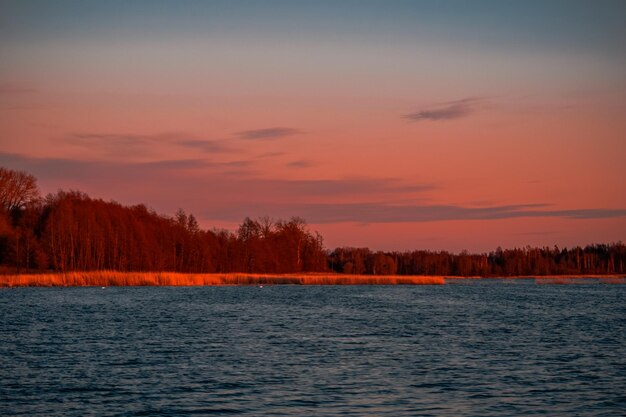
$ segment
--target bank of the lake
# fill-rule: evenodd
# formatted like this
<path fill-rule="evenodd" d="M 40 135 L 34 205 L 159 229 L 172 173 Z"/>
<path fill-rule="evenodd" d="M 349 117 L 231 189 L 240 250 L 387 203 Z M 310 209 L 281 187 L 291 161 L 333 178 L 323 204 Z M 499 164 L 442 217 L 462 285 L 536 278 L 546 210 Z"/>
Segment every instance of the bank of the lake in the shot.
<path fill-rule="evenodd" d="M 168 272 L 151 272 L 79 271 L 80 272 L 28 274 L 10 274 L 0 275 L 0 287 L 69 287 L 92 286 L 102 287 L 117 286 L 206 286 L 259 285 L 440 285 L 467 280 L 533 280 L 540 284 L 568 284 L 583 283 L 626 284 L 626 275 L 569 275 L 523 276 L 498 278 L 490 277 L 424 276 L 384 275 L 361 275 L 312 273 L 304 274 L 255 274 L 239 273 L 217 274 L 192 274 Z"/>
<path fill-rule="evenodd" d="M 446 282 L 443 276 L 400 276 L 329 274 L 312 273 L 306 274 L 253 274 L 239 273 L 217 274 L 193 274 L 166 272 L 127 272 L 105 271 L 88 271 L 84 272 L 76 272 L 45 274 L 0 275 L 0 287 L 24 287 L 39 286 L 43 287 L 92 286 L 200 286 L 265 285 L 442 285 Z"/>

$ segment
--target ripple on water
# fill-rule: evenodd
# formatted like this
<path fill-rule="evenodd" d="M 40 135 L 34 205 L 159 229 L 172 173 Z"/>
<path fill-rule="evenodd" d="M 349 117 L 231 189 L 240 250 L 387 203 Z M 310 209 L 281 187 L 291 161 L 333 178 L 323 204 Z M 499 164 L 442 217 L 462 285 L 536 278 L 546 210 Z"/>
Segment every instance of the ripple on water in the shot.
<path fill-rule="evenodd" d="M 256 287 L 148 288 L 25 288 L 0 291 L 1 330 L 0 335 L 0 415 L 24 416 L 250 415 L 383 416 L 523 416 L 534 414 L 557 416 L 623 416 L 626 381 L 626 309 L 624 285 L 512 285 L 506 280 L 485 283 L 459 282 L 455 285 L 428 287 L 329 287 L 269 286 L 260 293 Z"/>

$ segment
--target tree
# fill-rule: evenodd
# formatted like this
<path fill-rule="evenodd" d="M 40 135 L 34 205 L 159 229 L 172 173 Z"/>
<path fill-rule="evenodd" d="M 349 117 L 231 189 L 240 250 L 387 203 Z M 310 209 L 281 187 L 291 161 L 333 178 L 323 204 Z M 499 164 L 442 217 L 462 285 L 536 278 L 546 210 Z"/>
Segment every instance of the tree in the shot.
<path fill-rule="evenodd" d="M 374 255 L 373 260 L 372 274 L 377 275 L 395 275 L 397 271 L 396 261 L 390 256 L 384 253 L 379 251 Z"/>
<path fill-rule="evenodd" d="M 281 253 L 281 266 L 286 269 L 280 272 L 298 272 L 302 271 L 302 261 L 304 245 L 309 235 L 307 225 L 304 219 L 297 217 L 292 217 L 288 222 L 280 221 L 277 222 L 277 236 L 280 242 L 278 248 Z"/>
<path fill-rule="evenodd" d="M 303 219 L 294 217 L 287 221 L 262 217 L 256 220 L 246 218 L 235 233 L 224 230 L 202 230 L 195 217 L 180 210 L 173 217 L 159 214 L 143 205 L 127 207 L 115 202 L 92 198 L 78 191 L 62 191 L 39 200 L 35 177 L 28 174 L 0 167 L 0 271 L 43 270 L 65 271 L 84 270 L 210 272 L 287 273 L 333 271 L 351 274 L 367 274 L 497 276 L 566 274 L 626 274 L 626 246 L 622 242 L 561 249 L 557 247 L 503 249 L 499 247 L 490 253 L 472 254 L 466 251 L 456 254 L 443 251 L 372 252 L 367 248 L 337 248 L 329 253 L 325 250 L 322 236 L 311 232 Z"/>
<path fill-rule="evenodd" d="M 39 199 L 39 192 L 35 177 L 22 171 L 16 171 L 0 167 L 0 205 L 8 212 L 24 208 L 27 205 Z"/>

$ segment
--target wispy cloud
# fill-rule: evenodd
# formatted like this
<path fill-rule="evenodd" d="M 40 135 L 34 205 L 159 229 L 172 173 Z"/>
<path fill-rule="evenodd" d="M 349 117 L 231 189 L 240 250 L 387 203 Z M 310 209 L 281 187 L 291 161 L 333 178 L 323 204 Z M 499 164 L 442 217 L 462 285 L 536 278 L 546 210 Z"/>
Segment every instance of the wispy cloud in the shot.
<path fill-rule="evenodd" d="M 198 141 L 192 135 L 182 132 L 165 132 L 149 134 L 144 134 L 108 132 L 75 132 L 67 134 L 67 140 L 77 144 L 92 144 L 96 142 L 109 143 L 121 143 L 123 144 L 155 142 L 181 142 Z"/>
<path fill-rule="evenodd" d="M 249 169 L 250 161 L 211 162 L 200 159 L 162 160 L 153 162 L 95 161 L 84 161 L 65 158 L 36 158 L 0 152 L 0 166 L 28 171 L 39 178 L 43 188 L 52 191 L 58 188 L 79 188 L 97 197 L 112 198 L 127 203 L 144 202 L 166 213 L 171 213 L 181 206 L 207 220 L 237 222 L 246 216 L 267 216 L 287 218 L 296 215 L 303 217 L 311 223 L 382 223 L 490 220 L 521 218 L 562 218 L 584 220 L 626 217 L 626 208 L 601 208 L 596 207 L 557 209 L 546 203 L 510 205 L 487 204 L 480 206 L 429 204 L 420 197 L 437 187 L 427 183 L 408 183 L 392 178 L 324 179 L 269 179 L 253 175 Z M 407 198 L 422 202 L 407 204 L 392 204 Z"/>
<path fill-rule="evenodd" d="M 225 141 L 207 140 L 182 140 L 177 142 L 177 144 L 184 147 L 196 149 L 209 153 L 215 153 L 228 152 L 233 150 L 223 142 Z"/>
<path fill-rule="evenodd" d="M 287 152 L 279 151 L 275 151 L 273 152 L 269 152 L 263 153 L 257 156 L 257 159 L 262 158 L 264 159 L 269 158 L 273 158 L 282 156 L 287 155 Z"/>
<path fill-rule="evenodd" d="M 12 168 L 26 170 L 48 183 L 54 183 L 54 189 L 79 180 L 84 183 L 107 183 L 106 188 L 110 190 L 113 184 L 124 184 L 124 189 L 129 188 L 131 183 L 140 189 L 140 194 L 136 198 L 150 194 L 151 189 L 159 190 L 159 198 L 168 204 L 172 201 L 182 201 L 209 196 L 219 196 L 219 200 L 210 200 L 212 205 L 232 206 L 234 202 L 247 202 L 247 208 L 263 201 L 305 201 L 311 198 L 336 200 L 350 198 L 362 199 L 377 196 L 384 198 L 392 198 L 396 195 L 423 193 L 434 188 L 432 184 L 406 183 L 394 178 L 318 179 L 273 179 L 260 177 L 250 170 L 256 160 L 208 161 L 200 159 L 168 160 L 150 163 L 139 163 L 126 161 L 121 159 L 88 161 L 65 158 L 35 158 L 17 154 L 0 153 L 0 164 Z M 178 180 L 182 174 L 185 178 L 184 183 Z M 175 167 L 176 171 L 172 172 L 171 167 Z"/>
<path fill-rule="evenodd" d="M 144 156 L 166 154 L 175 149 L 175 147 L 215 154 L 234 150 L 223 141 L 200 139 L 191 134 L 183 132 L 169 132 L 142 134 L 109 132 L 74 132 L 66 135 L 64 141 L 69 144 L 97 151 L 105 155 L 119 157 L 143 155 Z"/>
<path fill-rule="evenodd" d="M 477 104 L 485 100 L 484 98 L 477 97 L 473 97 L 444 103 L 440 105 L 422 109 L 404 116 L 404 117 L 413 121 L 423 121 L 427 120 L 434 121 L 439 121 L 452 120 L 468 116 L 476 110 Z"/>
<path fill-rule="evenodd" d="M 252 165 L 254 165 L 255 160 L 234 160 L 236 161 L 221 162 L 216 165 L 227 167 L 233 167 L 237 168 L 248 167 Z"/>
<path fill-rule="evenodd" d="M 204 214 L 210 218 L 234 221 L 244 215 L 270 215 L 278 217 L 287 217 L 296 213 L 312 223 L 340 223 L 345 222 L 368 223 L 397 223 L 404 222 L 409 223 L 460 220 L 493 220 L 530 217 L 555 217 L 577 219 L 602 219 L 626 216 L 626 209 L 605 209 L 601 208 L 560 210 L 549 210 L 547 204 L 539 204 L 496 206 L 473 208 L 455 205 L 390 205 L 382 203 L 356 203 L 352 204 L 272 204 L 229 210 L 217 208 L 208 211 Z M 243 213 L 247 208 L 247 214 Z"/>
<path fill-rule="evenodd" d="M 128 145 L 141 144 L 155 140 L 155 136 L 151 135 L 128 134 L 108 133 L 82 133 L 71 133 L 67 135 L 65 141 L 72 144 L 84 146 L 90 146 L 103 144 L 112 145 Z"/>
<path fill-rule="evenodd" d="M 286 166 L 292 168 L 306 168 L 311 167 L 314 165 L 312 161 L 305 159 L 302 159 L 293 161 L 287 163 Z"/>
<path fill-rule="evenodd" d="M 65 179 L 78 177 L 84 179 L 100 180 L 100 176 L 107 180 L 111 179 L 136 178 L 132 175 L 138 175 L 143 178 L 150 178 L 158 171 L 173 171 L 181 170 L 187 168 L 196 168 L 210 166 L 212 164 L 200 159 L 166 159 L 147 162 L 120 162 L 85 160 L 62 158 L 38 158 L 9 153 L 0 153 L 0 164 L 15 169 L 21 169 L 31 173 L 41 179 Z"/>
<path fill-rule="evenodd" d="M 164 138 L 160 135 L 128 134 L 93 132 L 76 132 L 67 134 L 63 139 L 64 142 L 75 147 L 79 147 L 86 150 L 90 153 L 105 157 L 124 158 L 150 155 L 154 155 L 159 143 L 163 142 Z"/>
<path fill-rule="evenodd" d="M 276 139 L 291 136 L 303 133 L 300 130 L 292 128 L 280 127 L 274 127 L 270 128 L 243 131 L 237 133 L 237 136 L 242 139 L 249 140 L 267 140 Z"/>
<path fill-rule="evenodd" d="M 269 179 L 250 179 L 245 186 L 270 192 L 274 195 L 286 198 L 295 197 L 308 198 L 312 196 L 333 197 L 341 197 L 364 196 L 380 194 L 388 195 L 392 194 L 419 193 L 432 190 L 436 187 L 431 184 L 408 184 L 393 178 L 363 178 L 359 179 L 319 179 L 297 180 Z"/>

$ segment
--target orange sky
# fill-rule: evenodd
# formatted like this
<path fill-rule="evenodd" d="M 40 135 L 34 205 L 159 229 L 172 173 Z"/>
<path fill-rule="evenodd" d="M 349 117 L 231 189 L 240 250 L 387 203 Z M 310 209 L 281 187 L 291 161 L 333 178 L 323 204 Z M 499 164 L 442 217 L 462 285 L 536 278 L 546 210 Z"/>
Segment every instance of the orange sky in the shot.
<path fill-rule="evenodd" d="M 328 247 L 349 245 L 385 249 L 492 250 L 497 246 L 570 245 L 623 240 L 626 234 L 626 195 L 624 191 L 626 143 L 626 77 L 623 41 L 611 38 L 619 28 L 608 11 L 584 38 L 574 28 L 585 6 L 578 4 L 563 15 L 564 22 L 552 32 L 537 23 L 536 34 L 517 20 L 512 25 L 484 21 L 460 7 L 456 15 L 437 14 L 437 7 L 402 19 L 411 7 L 404 2 L 392 3 L 389 18 L 397 11 L 398 22 L 375 17 L 380 4 L 372 3 L 360 10 L 337 10 L 338 20 L 305 27 L 301 32 L 263 11 L 229 8 L 232 29 L 186 31 L 203 20 L 182 15 L 169 26 L 153 26 L 140 19 L 141 7 L 114 3 L 113 7 L 132 9 L 115 30 L 108 29 L 111 9 L 75 11 L 94 26 L 92 32 L 53 13 L 48 17 L 16 2 L 6 7 L 13 19 L 0 38 L 0 165 L 35 173 L 44 192 L 70 188 L 129 204 L 144 203 L 163 213 L 173 213 L 179 206 L 196 215 L 204 226 L 234 228 L 243 216 L 304 217 L 325 236 Z M 280 3 L 294 21 L 335 11 L 332 2 L 306 10 Z M 495 14 L 504 22 L 519 11 L 502 8 Z M 424 20 L 423 33 L 412 33 L 413 24 Z M 490 38 L 482 23 L 502 36 Z M 371 20 L 372 26 L 357 24 L 355 19 Z M 29 29 L 26 23 L 38 21 L 39 27 Z M 200 7 L 227 7 L 219 2 Z M 452 27 L 457 18 L 466 23 Z"/>

